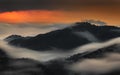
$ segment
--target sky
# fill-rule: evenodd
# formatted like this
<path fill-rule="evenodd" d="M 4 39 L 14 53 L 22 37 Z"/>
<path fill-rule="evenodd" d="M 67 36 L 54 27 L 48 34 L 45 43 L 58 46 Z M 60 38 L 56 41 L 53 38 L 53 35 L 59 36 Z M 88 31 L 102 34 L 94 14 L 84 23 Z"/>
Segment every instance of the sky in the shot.
<path fill-rule="evenodd" d="M 120 13 L 120 0 L 0 0 L 0 22 L 7 23 L 45 23 L 49 24 L 54 23 L 70 23 L 92 19 L 93 20 L 98 20 L 108 23 L 106 24 L 115 25 L 120 25 Z"/>

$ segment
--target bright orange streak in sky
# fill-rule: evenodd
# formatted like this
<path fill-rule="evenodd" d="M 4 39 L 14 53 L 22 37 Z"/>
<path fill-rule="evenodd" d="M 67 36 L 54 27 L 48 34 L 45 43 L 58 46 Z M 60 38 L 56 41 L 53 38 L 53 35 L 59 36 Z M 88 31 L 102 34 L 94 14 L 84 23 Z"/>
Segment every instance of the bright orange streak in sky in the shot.
<path fill-rule="evenodd" d="M 32 22 L 47 23 L 52 23 L 56 22 L 60 20 L 61 22 L 62 19 L 61 18 L 64 14 L 62 12 L 54 11 L 42 11 L 38 10 L 40 11 L 20 11 L 8 12 L 0 13 L 0 22 L 16 23 L 21 23 Z"/>
<path fill-rule="evenodd" d="M 108 23 L 109 24 L 116 24 L 120 25 L 120 21 L 118 20 L 120 20 L 119 13 L 120 11 L 116 11 L 116 13 L 114 14 L 109 12 L 105 10 L 101 11 L 102 10 L 98 11 L 92 11 L 94 10 L 89 11 L 91 10 L 83 11 L 76 11 L 72 12 L 66 11 L 55 11 L 39 10 L 33 10 L 29 11 L 31 10 L 27 11 L 28 10 L 24 11 L 18 11 L 8 12 L 0 13 L 0 22 L 11 23 L 71 23 L 76 22 L 87 19 L 91 19 L 104 21 Z"/>

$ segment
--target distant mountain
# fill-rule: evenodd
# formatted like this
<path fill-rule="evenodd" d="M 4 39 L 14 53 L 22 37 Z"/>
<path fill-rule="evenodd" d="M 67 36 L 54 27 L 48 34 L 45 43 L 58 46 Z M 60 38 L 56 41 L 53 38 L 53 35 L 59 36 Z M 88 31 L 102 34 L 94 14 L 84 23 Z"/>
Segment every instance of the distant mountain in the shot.
<path fill-rule="evenodd" d="M 30 49 L 43 51 L 56 49 L 63 50 L 70 50 L 82 45 L 93 42 L 98 42 L 105 41 L 118 37 L 120 37 L 120 29 L 119 27 L 111 26 L 98 26 L 85 22 L 77 22 L 79 23 L 75 23 L 75 25 L 68 27 L 66 27 L 66 28 L 53 31 L 50 32 L 45 34 L 40 34 L 34 37 L 22 37 L 18 35 L 13 35 L 6 38 L 5 40 L 8 41 L 9 44 L 12 45 L 16 46 Z"/>
<path fill-rule="evenodd" d="M 5 41 L 11 42 L 11 41 L 19 39 L 28 39 L 30 37 L 23 37 L 19 35 L 10 35 L 12 36 L 7 36 L 9 37 L 5 38 Z"/>

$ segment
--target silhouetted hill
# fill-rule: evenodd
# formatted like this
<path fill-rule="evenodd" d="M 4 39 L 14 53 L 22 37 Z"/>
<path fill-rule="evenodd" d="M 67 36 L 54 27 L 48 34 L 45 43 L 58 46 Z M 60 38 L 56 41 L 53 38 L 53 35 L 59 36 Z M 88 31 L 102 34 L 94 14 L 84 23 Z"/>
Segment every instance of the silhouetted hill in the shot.
<path fill-rule="evenodd" d="M 0 50 L 0 59 L 2 59 L 9 58 L 7 54 L 1 49 Z"/>
<path fill-rule="evenodd" d="M 77 22 L 79 23 L 75 23 L 75 25 L 62 29 L 57 30 L 49 32 L 49 33 L 44 34 L 40 34 L 34 37 L 22 37 L 18 35 L 19 36 L 13 36 L 15 35 L 6 38 L 5 40 L 7 40 L 10 45 L 11 45 L 27 48 L 35 50 L 40 50 L 42 51 L 55 49 L 64 50 L 68 50 L 73 49 L 77 47 L 88 43 L 95 42 L 106 41 L 110 39 L 115 38 L 120 36 L 120 28 L 112 26 L 99 26 L 93 25 L 89 23 L 85 22 Z"/>
<path fill-rule="evenodd" d="M 11 41 L 17 39 L 22 39 L 23 37 L 19 35 L 10 35 L 12 36 L 8 36 L 5 40 L 7 41 Z"/>
<path fill-rule="evenodd" d="M 112 53 L 120 53 L 120 45 L 118 44 L 117 44 L 107 47 L 96 50 L 95 50 L 91 52 L 78 53 L 78 54 L 71 56 L 65 60 L 67 60 L 73 62 L 74 62 L 82 60 L 81 61 L 84 59 L 91 59 L 95 58 L 93 59 L 101 58 L 105 57 L 105 54 Z"/>
<path fill-rule="evenodd" d="M 44 63 L 30 59 L 25 58 L 17 59 L 11 59 L 10 57 L 6 63 L 0 63 L 0 75 L 70 75 L 68 74 L 72 72 L 66 69 L 65 68 L 65 63 L 61 61 L 44 62 Z"/>

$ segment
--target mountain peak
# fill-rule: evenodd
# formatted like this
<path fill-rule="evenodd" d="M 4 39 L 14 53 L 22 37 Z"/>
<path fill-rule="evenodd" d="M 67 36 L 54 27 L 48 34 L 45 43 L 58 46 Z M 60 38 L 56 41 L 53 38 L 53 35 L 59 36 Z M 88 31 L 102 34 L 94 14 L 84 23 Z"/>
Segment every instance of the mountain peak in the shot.
<path fill-rule="evenodd" d="M 91 23 L 87 22 L 77 22 L 74 24 L 79 25 L 81 24 L 82 25 L 91 25 Z"/>
<path fill-rule="evenodd" d="M 24 38 L 22 36 L 18 35 L 12 35 L 8 36 L 6 39 L 5 37 L 5 41 L 11 41 L 17 39 Z"/>
<path fill-rule="evenodd" d="M 84 27 L 89 26 L 96 26 L 88 22 L 76 22 L 74 26 L 80 26 Z"/>

